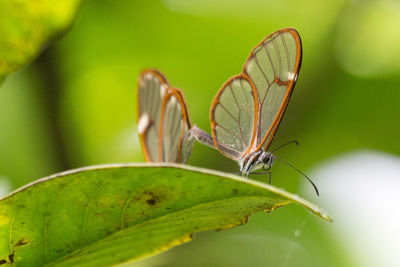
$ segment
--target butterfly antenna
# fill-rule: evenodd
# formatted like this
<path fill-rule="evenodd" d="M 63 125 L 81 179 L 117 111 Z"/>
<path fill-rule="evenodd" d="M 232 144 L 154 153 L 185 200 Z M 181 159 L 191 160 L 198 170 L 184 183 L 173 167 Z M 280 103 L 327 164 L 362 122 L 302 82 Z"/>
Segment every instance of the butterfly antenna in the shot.
<path fill-rule="evenodd" d="M 279 146 L 270 152 L 272 153 L 280 149 L 289 144 L 294 143 L 295 143 L 297 147 L 299 144 L 300 143 L 296 140 L 291 140 L 293 141 L 290 141 Z"/>
<path fill-rule="evenodd" d="M 319 192 L 317 187 L 308 176 L 299 170 L 291 164 L 286 161 L 283 159 L 275 155 L 273 156 L 278 159 L 284 163 L 291 167 L 301 174 L 311 183 L 314 188 L 315 191 L 318 196 L 319 196 Z"/>

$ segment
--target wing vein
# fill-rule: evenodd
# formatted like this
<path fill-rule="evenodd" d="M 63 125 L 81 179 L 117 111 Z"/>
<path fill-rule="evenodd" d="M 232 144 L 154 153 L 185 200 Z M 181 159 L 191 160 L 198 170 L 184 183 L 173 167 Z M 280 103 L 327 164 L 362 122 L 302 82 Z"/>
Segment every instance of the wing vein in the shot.
<path fill-rule="evenodd" d="M 170 125 L 172 125 L 170 133 L 170 138 L 176 135 L 177 134 L 176 131 L 179 130 L 179 122 L 180 124 L 179 116 L 176 116 L 176 111 L 177 113 L 178 108 L 174 108 L 173 119 L 173 123 Z M 172 148 L 169 154 L 169 158 L 171 159 L 172 158 L 171 153 L 176 151 L 175 148 L 177 148 L 176 140 L 180 141 L 179 140 L 179 139 L 174 138 L 175 142 L 172 145 Z M 178 118 L 178 120 L 175 119 Z M 170 142 L 172 143 L 172 141 Z"/>
<path fill-rule="evenodd" d="M 233 117 L 233 116 L 226 108 L 220 101 L 219 104 L 226 112 L 238 125 L 239 126 L 239 130 L 241 134 L 241 136 L 234 135 L 237 137 L 241 139 L 244 145 L 246 144 L 245 140 L 244 139 L 242 131 L 240 125 L 240 121 Z M 218 125 L 222 128 L 222 127 L 219 123 Z"/>
<path fill-rule="evenodd" d="M 221 102 L 217 103 L 222 107 L 227 114 L 236 122 L 240 125 L 240 121 L 239 123 L 238 119 L 235 118 L 227 109 Z"/>
<path fill-rule="evenodd" d="M 268 85 L 269 87 L 270 85 L 270 83 L 267 77 L 265 72 L 264 71 L 261 67 L 256 56 L 254 58 L 257 65 L 257 66 L 263 75 L 263 76 L 265 79 Z"/>
<path fill-rule="evenodd" d="M 282 35 L 281 36 L 282 42 L 285 48 L 285 55 L 286 53 L 288 71 L 289 71 L 291 64 L 288 50 L 286 42 Z"/>
<path fill-rule="evenodd" d="M 280 75 L 281 77 L 282 71 L 282 64 L 281 60 L 280 53 L 279 49 L 276 43 L 276 38 L 272 39 L 272 42 L 274 46 L 274 50 L 275 49 L 278 60 L 279 69 L 279 73 L 277 77 L 279 80 Z"/>
<path fill-rule="evenodd" d="M 245 94 L 246 102 L 249 103 L 249 100 L 247 94 L 245 92 L 243 84 L 243 80 L 241 78 L 240 80 L 241 86 L 244 96 Z"/>
<path fill-rule="evenodd" d="M 149 126 L 149 129 L 150 127 L 155 130 L 154 130 L 156 135 L 158 137 L 158 131 L 156 130 L 156 127 L 154 126 L 155 124 L 154 124 L 154 121 L 151 122 L 151 126 Z M 151 127 L 152 125 L 153 127 Z"/>
<path fill-rule="evenodd" d="M 240 135 L 242 136 L 242 141 L 244 145 L 247 145 L 244 139 L 243 131 L 242 126 L 241 122 L 240 124 L 240 119 L 242 112 L 242 110 L 239 105 L 236 99 L 236 97 L 234 93 L 233 92 L 232 87 L 230 84 L 229 87 L 231 90 L 231 94 L 232 92 L 233 99 L 235 99 L 235 102 L 239 109 L 239 119 L 238 119 Z M 241 81 L 239 86 L 243 88 L 243 85 Z M 243 90 L 244 92 L 244 89 Z"/>
<path fill-rule="evenodd" d="M 267 54 L 267 56 L 271 64 L 272 69 L 274 73 L 274 77 L 277 77 L 276 71 L 272 60 L 268 49 L 267 48 L 265 44 L 264 48 Z"/>
<path fill-rule="evenodd" d="M 219 127 L 227 132 L 232 135 L 240 139 L 242 139 L 242 138 L 228 129 L 216 122 L 214 123 L 219 126 Z"/>
<path fill-rule="evenodd" d="M 147 88 L 148 93 L 147 106 L 149 114 L 148 114 L 151 119 L 152 117 L 152 108 L 151 103 L 153 95 L 153 90 L 154 84 L 153 80 L 149 80 L 150 85 L 148 89 Z"/>
<path fill-rule="evenodd" d="M 158 130 L 157 122 L 155 120 L 156 117 L 155 114 L 157 107 L 156 105 L 151 105 L 151 102 L 153 98 L 155 95 L 155 82 L 153 81 L 152 80 L 151 87 L 149 94 L 151 97 L 150 96 L 148 101 L 149 101 L 148 105 L 149 109 L 149 117 L 153 119 L 154 125 L 154 127 L 157 133 L 158 133 L 159 128 Z M 157 100 L 158 102 L 158 97 Z"/>
<path fill-rule="evenodd" d="M 154 113 L 152 117 L 155 119 L 157 115 L 157 110 L 160 106 L 161 108 L 162 103 L 162 100 L 161 93 L 159 97 L 157 97 L 157 104 L 153 106 L 155 106 L 154 110 L 155 109 Z M 157 132 L 159 131 L 159 127 L 160 125 L 155 124 L 155 125 Z M 160 111 L 160 118 L 161 116 L 161 109 Z"/>
<path fill-rule="evenodd" d="M 238 122 L 240 133 L 242 137 L 242 141 L 247 145 L 245 141 L 244 140 L 244 136 L 243 131 L 241 125 L 241 111 L 242 111 L 240 107 L 236 98 L 235 94 L 233 92 L 231 84 L 229 87 L 234 99 L 236 104 L 238 107 L 239 111 L 239 115 Z M 243 86 L 241 82 L 241 87 Z M 242 87 L 243 91 L 245 90 Z"/>
<path fill-rule="evenodd" d="M 235 94 L 233 92 L 232 87 L 233 86 L 229 85 L 230 90 L 232 94 L 236 104 L 238 107 L 240 112 L 241 109 L 236 98 Z M 239 117 L 239 122 L 240 120 L 240 115 Z M 243 87 L 242 90 L 244 91 Z M 242 88 L 242 83 L 241 86 Z"/>

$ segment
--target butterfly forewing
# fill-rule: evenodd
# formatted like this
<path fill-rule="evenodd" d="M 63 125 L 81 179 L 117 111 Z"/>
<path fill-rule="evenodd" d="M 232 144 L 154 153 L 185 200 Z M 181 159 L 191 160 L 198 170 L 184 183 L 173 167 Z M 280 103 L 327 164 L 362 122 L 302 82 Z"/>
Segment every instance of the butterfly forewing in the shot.
<path fill-rule="evenodd" d="M 262 145 L 266 151 L 277 129 L 286 107 L 293 89 L 299 71 L 301 60 L 301 43 L 300 38 L 296 30 L 292 29 L 284 29 L 274 33 L 267 37 L 257 46 L 253 50 L 244 67 L 244 71 L 251 79 L 254 83 L 258 93 L 260 101 L 259 118 L 256 145 L 258 150 Z"/>
<path fill-rule="evenodd" d="M 184 134 L 190 129 L 190 122 L 188 116 L 186 105 L 184 101 L 182 93 L 177 89 L 170 87 L 165 77 L 159 72 L 155 70 L 145 70 L 139 75 L 138 104 L 138 130 L 146 160 L 150 162 L 185 162 L 190 154 L 193 144 L 193 140 L 188 140 Z"/>
<path fill-rule="evenodd" d="M 220 149 L 221 146 L 227 146 L 239 152 L 241 157 L 249 152 L 257 151 L 262 148 L 267 149 L 277 129 L 285 111 L 299 71 L 301 60 L 301 43 L 300 38 L 296 30 L 289 28 L 275 32 L 268 36 L 258 45 L 252 51 L 243 68 L 242 74 L 233 77 L 224 84 L 214 99 L 210 114 L 212 132 L 214 143 L 224 155 L 234 159 L 239 158 L 228 154 Z"/>

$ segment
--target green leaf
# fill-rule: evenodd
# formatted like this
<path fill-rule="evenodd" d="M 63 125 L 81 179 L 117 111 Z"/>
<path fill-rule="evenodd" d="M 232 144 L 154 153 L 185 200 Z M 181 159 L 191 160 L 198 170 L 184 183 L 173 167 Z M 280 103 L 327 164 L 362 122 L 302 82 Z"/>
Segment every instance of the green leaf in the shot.
<path fill-rule="evenodd" d="M 176 164 L 129 164 L 125 165 L 107 165 L 84 168 L 65 172 L 41 179 L 14 192 L 0 200 L 0 263 L 12 263 L 24 266 L 39 266 L 47 264 L 61 266 L 97 266 L 114 264 L 134 260 L 160 252 L 190 240 L 193 234 L 201 231 L 227 229 L 245 223 L 249 216 L 256 212 L 263 211 L 269 212 L 279 207 L 292 203 L 306 207 L 322 219 L 330 221 L 330 217 L 315 205 L 275 187 L 229 174 Z"/>
<path fill-rule="evenodd" d="M 0 84 L 8 74 L 14 72 L 32 60 L 44 47 L 48 45 L 49 40 L 65 30 L 71 25 L 77 9 L 81 1 L 79 0 L 68 0 L 58 1 L 44 0 L 40 1 L 22 0 L 8 0 L 6 1 L 0 1 Z"/>

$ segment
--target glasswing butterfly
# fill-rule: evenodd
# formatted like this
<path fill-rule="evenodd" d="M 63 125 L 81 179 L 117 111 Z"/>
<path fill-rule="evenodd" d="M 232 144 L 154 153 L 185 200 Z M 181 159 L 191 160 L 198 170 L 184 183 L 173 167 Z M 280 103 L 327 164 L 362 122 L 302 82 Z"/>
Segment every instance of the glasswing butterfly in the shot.
<path fill-rule="evenodd" d="M 253 48 L 240 73 L 226 81 L 213 99 L 210 111 L 210 117 L 212 136 L 196 126 L 191 126 L 185 101 L 181 91 L 170 86 L 164 75 L 155 70 L 145 70 L 139 77 L 139 95 L 138 130 L 145 156 L 148 161 L 185 162 L 190 154 L 194 139 L 203 144 L 217 149 L 225 156 L 238 162 L 242 174 L 247 176 L 252 172 L 261 168 L 268 171 L 277 157 L 267 150 L 273 139 L 281 121 L 288 104 L 300 71 L 302 56 L 302 46 L 300 37 L 297 31 L 291 27 L 274 32 L 263 39 L 257 46 Z M 309 180 L 318 195 L 318 189 L 306 175 L 295 168 Z M 278 158 L 290 166 L 294 167 L 282 159 Z"/>

